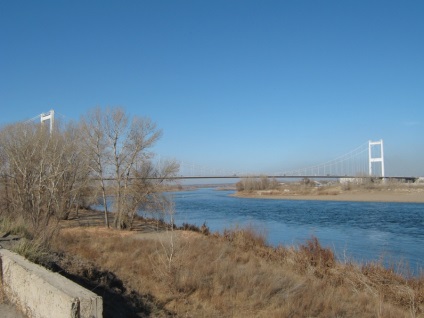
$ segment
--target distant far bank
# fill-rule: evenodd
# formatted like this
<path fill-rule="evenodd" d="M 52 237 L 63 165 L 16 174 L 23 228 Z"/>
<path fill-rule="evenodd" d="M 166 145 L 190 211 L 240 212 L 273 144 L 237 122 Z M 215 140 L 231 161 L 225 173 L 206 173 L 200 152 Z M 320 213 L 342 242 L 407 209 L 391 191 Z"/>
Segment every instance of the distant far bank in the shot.
<path fill-rule="evenodd" d="M 424 184 L 418 184 L 393 183 L 385 184 L 363 184 L 359 185 L 349 184 L 330 184 L 317 186 L 313 181 L 307 184 L 303 183 L 294 183 L 280 184 L 272 189 L 255 189 L 238 191 L 232 196 L 244 198 L 292 200 L 310 200 L 333 201 L 373 202 L 391 202 L 414 203 L 424 203 Z"/>
<path fill-rule="evenodd" d="M 406 193 L 395 191 L 385 191 L 373 192 L 359 191 L 335 194 L 323 194 L 325 195 L 313 194 L 308 195 L 296 194 L 291 195 L 272 193 L 262 193 L 265 191 L 256 191 L 251 193 L 237 192 L 232 196 L 243 198 L 275 199 L 286 200 L 310 200 L 333 201 L 342 201 L 365 202 L 389 202 L 412 203 L 424 203 L 424 191 Z"/>

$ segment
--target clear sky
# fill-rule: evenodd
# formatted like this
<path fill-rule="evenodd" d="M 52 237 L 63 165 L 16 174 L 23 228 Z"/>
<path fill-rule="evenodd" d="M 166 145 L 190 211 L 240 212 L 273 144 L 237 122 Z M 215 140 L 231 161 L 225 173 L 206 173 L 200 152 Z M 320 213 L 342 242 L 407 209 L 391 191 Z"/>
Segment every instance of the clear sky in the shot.
<path fill-rule="evenodd" d="M 108 1 L 14 1 L 0 0 L 0 125 L 26 119 L 52 109 L 69 119 L 77 119 L 95 106 L 123 106 L 130 114 L 150 117 L 165 133 L 154 150 L 162 155 L 211 167 L 233 170 L 273 172 L 311 165 L 332 159 L 370 140 L 384 139 L 387 175 L 424 175 L 424 1 L 323 0 L 269 1 L 230 0 Z"/>

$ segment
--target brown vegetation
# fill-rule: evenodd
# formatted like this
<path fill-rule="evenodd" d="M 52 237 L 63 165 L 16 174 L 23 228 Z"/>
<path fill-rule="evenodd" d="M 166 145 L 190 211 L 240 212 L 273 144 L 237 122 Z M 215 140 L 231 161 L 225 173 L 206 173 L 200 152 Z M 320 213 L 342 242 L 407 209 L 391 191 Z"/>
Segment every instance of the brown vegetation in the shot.
<path fill-rule="evenodd" d="M 270 247 L 265 244 L 266 239 L 251 228 L 228 230 L 221 235 L 215 234 L 208 236 L 193 232 L 166 230 L 148 234 L 134 232 L 108 231 L 98 228 L 70 228 L 62 230 L 54 245 L 58 250 L 85 260 L 101 271 L 111 272 L 121 280 L 128 294 L 149 295 L 150 307 L 154 303 L 155 312 L 145 312 L 142 305 L 138 311 L 150 316 L 214 317 L 423 317 L 424 303 L 424 278 L 405 278 L 377 264 L 369 264 L 362 266 L 337 262 L 331 250 L 322 247 L 315 238 L 298 247 Z"/>
<path fill-rule="evenodd" d="M 329 200 L 352 201 L 372 201 L 395 202 L 424 202 L 424 185 L 419 183 L 407 183 L 396 180 L 386 180 L 384 181 L 367 178 L 358 178 L 352 181 L 343 183 L 334 181 L 325 181 L 317 182 L 311 179 L 306 178 L 296 182 L 276 183 L 272 189 L 267 189 L 259 187 L 263 182 L 259 182 L 256 178 L 255 187 L 250 187 L 248 191 L 242 187 L 238 187 L 235 196 L 250 198 L 298 199 L 299 200 Z M 252 183 L 253 179 L 248 182 Z"/>
<path fill-rule="evenodd" d="M 78 124 L 56 124 L 52 132 L 42 125 L 33 123 L 19 123 L 8 125 L 0 129 L 0 220 L 15 224 L 24 223 L 28 238 L 36 238 L 48 244 L 60 221 L 68 218 L 71 212 L 78 212 L 81 207 L 86 207 L 96 202 L 101 195 L 103 200 L 105 223 L 109 228 L 106 195 L 113 195 L 114 227 L 119 229 L 131 228 L 134 217 L 139 209 L 157 212 L 169 211 L 171 204 L 161 191 L 168 181 L 178 170 L 178 165 L 174 162 L 161 162 L 156 164 L 152 162 L 153 154 L 148 151 L 158 140 L 161 133 L 149 119 L 135 116 L 131 117 L 120 108 L 107 108 L 103 111 L 98 108 L 88 113 Z"/>
<path fill-rule="evenodd" d="M 267 177 L 264 176 L 259 178 L 255 177 L 249 177 L 243 178 L 238 182 L 236 183 L 236 187 L 237 191 L 246 191 L 248 192 L 258 190 L 270 190 L 277 189 L 279 185 L 278 181 L 275 179 L 271 179 L 271 180 Z"/>
<path fill-rule="evenodd" d="M 115 215 L 113 227 L 121 229 L 130 228 L 137 211 L 141 208 L 161 211 L 167 208 L 168 203 L 166 198 L 157 190 L 161 190 L 166 180 L 177 173 L 179 166 L 174 162 L 163 162 L 155 167 L 150 160 L 153 154 L 147 152 L 157 141 L 162 133 L 150 119 L 135 116 L 131 117 L 120 108 L 108 108 L 104 110 L 97 108 L 81 119 L 81 130 L 84 135 L 84 146 L 89 159 L 88 168 L 92 176 L 97 179 L 103 201 L 105 220 L 105 225 L 109 227 L 106 193 L 106 182 L 113 195 L 113 206 Z"/>
<path fill-rule="evenodd" d="M 45 228 L 52 222 L 67 218 L 71 210 L 77 208 L 80 204 L 81 194 L 87 194 L 87 179 L 88 171 L 85 158 L 75 141 L 76 128 L 71 125 L 61 130 L 57 129 L 57 133 L 52 135 L 41 125 L 15 124 L 6 127 L 0 131 L 0 212 L 3 216 L 13 218 L 21 218 L 28 222 L 30 229 L 34 235 L 45 234 Z"/>

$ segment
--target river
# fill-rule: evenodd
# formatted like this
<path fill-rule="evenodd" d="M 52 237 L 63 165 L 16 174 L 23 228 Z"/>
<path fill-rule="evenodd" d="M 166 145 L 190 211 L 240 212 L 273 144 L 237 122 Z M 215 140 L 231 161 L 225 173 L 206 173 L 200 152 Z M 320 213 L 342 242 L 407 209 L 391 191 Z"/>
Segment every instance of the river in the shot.
<path fill-rule="evenodd" d="M 230 196 L 234 191 L 218 191 L 212 188 L 204 188 L 193 191 L 176 192 L 172 193 L 175 204 L 175 221 L 177 225 L 188 223 L 200 226 L 204 223 L 213 231 L 221 231 L 226 228 L 244 227 L 250 226 L 266 236 L 268 244 L 276 246 L 280 244 L 289 245 L 297 245 L 314 236 L 318 238 L 323 246 L 332 248 L 340 261 L 368 262 L 381 260 L 385 266 L 395 265 L 402 263 L 414 274 L 420 273 L 424 266 L 424 203 L 395 203 L 316 201 L 277 200 L 239 198 Z"/>

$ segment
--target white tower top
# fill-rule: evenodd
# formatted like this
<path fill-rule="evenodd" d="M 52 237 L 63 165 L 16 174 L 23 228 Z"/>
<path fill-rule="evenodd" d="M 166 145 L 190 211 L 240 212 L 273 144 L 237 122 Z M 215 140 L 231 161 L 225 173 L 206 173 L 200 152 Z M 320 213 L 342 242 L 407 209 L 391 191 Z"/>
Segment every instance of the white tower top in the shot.
<path fill-rule="evenodd" d="M 54 110 L 51 110 L 47 113 L 43 113 L 40 115 L 40 119 L 41 123 L 42 123 L 47 120 L 51 121 L 50 122 L 50 134 L 52 133 L 54 125 Z"/>
<path fill-rule="evenodd" d="M 384 179 L 385 175 L 384 162 L 383 140 L 382 139 L 379 141 L 369 141 L 369 176 L 372 176 L 373 174 L 372 164 L 376 162 L 380 162 L 381 164 L 381 175 Z M 372 150 L 373 146 L 380 146 L 380 150 L 379 155 L 378 157 L 373 157 Z"/>

